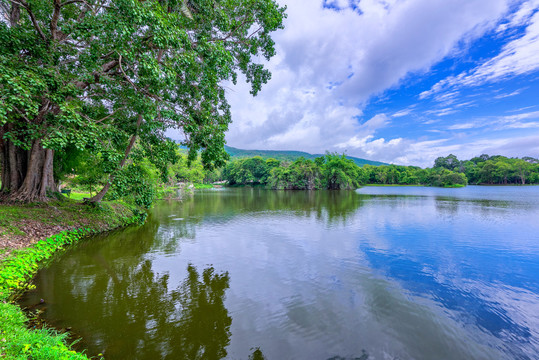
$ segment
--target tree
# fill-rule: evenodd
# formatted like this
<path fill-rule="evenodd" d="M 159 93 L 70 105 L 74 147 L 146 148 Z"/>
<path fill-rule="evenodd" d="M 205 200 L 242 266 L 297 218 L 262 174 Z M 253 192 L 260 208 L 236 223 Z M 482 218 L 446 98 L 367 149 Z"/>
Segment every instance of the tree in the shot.
<path fill-rule="evenodd" d="M 453 171 L 457 171 L 460 169 L 461 163 L 455 155 L 451 154 L 446 157 L 439 157 L 436 159 L 433 167 L 436 168 L 444 168 Z"/>
<path fill-rule="evenodd" d="M 286 166 L 281 166 L 272 168 L 266 184 L 271 188 L 275 189 L 296 190 L 313 190 L 321 188 L 321 170 L 317 163 L 307 159 L 300 157 L 290 164 Z"/>
<path fill-rule="evenodd" d="M 0 0 L 0 13 L 8 21 L 0 22 L 0 151 L 2 166 L 2 194 L 5 201 L 46 201 L 48 192 L 56 190 L 54 174 L 54 152 L 72 145 L 81 150 L 89 146 L 101 152 L 109 152 L 117 163 L 102 191 L 92 199 L 100 202 L 120 170 L 129 163 L 131 151 L 139 138 L 141 146 L 150 141 L 163 141 L 165 129 L 174 128 L 182 130 L 185 136 L 183 144 L 189 147 L 189 158 L 194 159 L 199 151 L 206 166 L 222 165 L 227 156 L 223 149 L 225 132 L 231 120 L 223 82 L 228 80 L 236 83 L 239 72 L 252 84 L 251 94 L 255 95 L 270 78 L 270 72 L 254 60 L 259 56 L 269 59 L 275 52 L 271 32 L 281 28 L 285 9 L 278 6 L 274 0 L 227 1 L 211 0 L 86 0 L 82 1 Z"/>
<path fill-rule="evenodd" d="M 336 153 L 326 153 L 325 158 L 324 156 L 325 162 L 323 168 L 323 176 L 327 189 L 331 190 L 346 189 L 356 189 L 359 185 L 359 167 L 350 159 L 346 158 L 345 154 L 339 155 Z"/>

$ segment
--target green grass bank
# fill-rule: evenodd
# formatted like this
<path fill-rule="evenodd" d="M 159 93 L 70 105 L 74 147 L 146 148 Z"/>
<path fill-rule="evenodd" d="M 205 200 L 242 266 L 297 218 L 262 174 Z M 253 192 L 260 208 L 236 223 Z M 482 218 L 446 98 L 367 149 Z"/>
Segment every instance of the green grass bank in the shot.
<path fill-rule="evenodd" d="M 99 207 L 90 207 L 71 199 L 43 204 L 15 205 L 0 205 L 0 359 L 87 359 L 88 357 L 71 349 L 67 341 L 68 334 L 45 328 L 29 329 L 27 316 L 14 301 L 21 294 L 32 286 L 30 281 L 40 267 L 57 252 L 61 251 L 68 245 L 90 235 L 141 222 L 145 217 L 140 210 L 120 202 L 103 202 Z"/>

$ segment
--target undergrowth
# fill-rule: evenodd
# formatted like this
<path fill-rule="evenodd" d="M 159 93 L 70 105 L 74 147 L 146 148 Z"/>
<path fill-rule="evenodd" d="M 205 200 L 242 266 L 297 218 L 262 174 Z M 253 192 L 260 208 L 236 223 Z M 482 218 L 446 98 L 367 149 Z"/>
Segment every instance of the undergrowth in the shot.
<path fill-rule="evenodd" d="M 86 355 L 72 350 L 71 347 L 66 345 L 66 340 L 67 334 L 61 334 L 54 330 L 48 329 L 41 329 L 29 330 L 26 326 L 27 318 L 17 305 L 0 302 L 0 344 L 0 358 L 23 360 L 24 359 L 47 360 L 57 359 L 68 360 L 89 359 Z"/>
<path fill-rule="evenodd" d="M 22 310 L 17 305 L 12 303 L 13 299 L 18 295 L 32 287 L 29 282 L 44 261 L 50 258 L 58 251 L 88 235 L 112 229 L 119 226 L 142 222 L 145 218 L 141 210 L 127 208 L 120 204 L 107 204 L 105 209 L 99 208 L 85 210 L 85 215 L 100 221 L 99 226 L 87 227 L 80 229 L 64 231 L 40 241 L 29 247 L 12 251 L 0 264 L 0 358 L 11 359 L 57 359 L 68 360 L 89 359 L 86 355 L 73 350 L 66 343 L 67 334 L 61 334 L 52 329 L 27 329 L 28 320 Z M 11 207 L 4 215 L 4 220 L 16 214 L 28 214 L 28 209 Z"/>

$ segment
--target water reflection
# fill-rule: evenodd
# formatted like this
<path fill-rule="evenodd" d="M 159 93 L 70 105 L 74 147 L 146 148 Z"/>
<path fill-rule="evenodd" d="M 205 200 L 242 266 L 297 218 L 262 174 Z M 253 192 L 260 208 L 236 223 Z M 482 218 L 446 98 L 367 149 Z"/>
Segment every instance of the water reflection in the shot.
<path fill-rule="evenodd" d="M 419 197 L 401 190 L 402 194 L 380 195 L 376 194 L 362 195 L 371 198 L 368 206 L 380 207 L 379 198 L 392 198 L 394 212 L 380 221 L 380 212 L 374 212 L 379 222 L 375 235 L 385 241 L 382 245 L 374 241 L 361 241 L 360 248 L 370 265 L 388 278 L 397 280 L 401 286 L 415 296 L 432 300 L 466 326 L 479 329 L 480 336 L 492 336 L 490 340 L 482 339 L 493 347 L 502 348 L 511 358 L 531 359 L 539 348 L 539 317 L 536 313 L 539 305 L 539 270 L 537 233 L 532 229 L 537 226 L 531 214 L 537 214 L 537 189 L 513 189 L 516 196 L 501 199 L 494 189 L 481 189 L 495 194 L 485 193 L 487 199 L 478 199 L 473 196 L 458 197 L 435 194 Z"/>
<path fill-rule="evenodd" d="M 168 202 L 169 206 L 159 206 L 152 214 L 161 220 L 166 217 L 165 224 L 172 224 L 181 227 L 182 220 L 187 220 L 191 223 L 197 223 L 208 217 L 219 215 L 223 221 L 242 214 L 270 213 L 275 212 L 289 212 L 296 215 L 307 216 L 315 215 L 317 219 L 323 220 L 329 223 L 338 222 L 344 222 L 352 216 L 362 204 L 362 198 L 355 191 L 279 191 L 256 188 L 239 188 L 235 189 L 207 190 L 199 191 L 193 198 L 185 199 L 181 202 L 175 201 Z M 189 214 L 189 219 L 182 218 L 173 214 Z M 215 196 L 218 191 L 220 196 Z"/>
<path fill-rule="evenodd" d="M 38 276 L 38 287 L 30 303 L 45 299 L 46 317 L 61 327 L 71 326 L 82 335 L 93 354 L 105 350 L 108 358 L 345 359 L 533 359 L 539 351 L 539 199 L 539 188 L 487 188 L 453 189 L 409 188 L 366 188 L 355 192 L 323 191 L 317 192 L 271 191 L 247 188 L 200 191 L 181 202 L 162 202 L 157 204 L 145 225 L 86 241 L 69 250 Z"/>
<path fill-rule="evenodd" d="M 83 312 L 86 321 L 85 328 L 80 330 L 83 336 L 82 348 L 88 348 L 90 354 L 103 353 L 107 359 L 161 359 L 220 359 L 227 356 L 226 348 L 230 341 L 230 327 L 232 320 L 224 304 L 225 293 L 229 286 L 229 273 L 217 274 L 213 267 L 205 268 L 201 275 L 193 265 L 187 266 L 187 276 L 179 287 L 171 287 L 168 274 L 158 274 L 153 271 L 150 260 L 144 261 L 133 268 L 120 263 L 107 263 L 103 257 L 97 257 L 97 262 L 105 271 L 101 274 L 85 277 L 83 282 L 79 282 L 72 291 L 62 294 L 61 300 L 53 297 L 46 298 L 43 307 L 45 317 L 72 316 L 69 312 Z M 63 282 L 61 275 L 50 272 L 43 272 L 37 280 L 37 286 L 44 286 L 43 282 Z M 32 304 L 38 300 L 33 293 L 28 293 L 23 304 Z M 79 324 L 72 324 L 75 331 L 79 330 Z M 54 315 L 47 312 L 47 307 L 56 312 Z"/>

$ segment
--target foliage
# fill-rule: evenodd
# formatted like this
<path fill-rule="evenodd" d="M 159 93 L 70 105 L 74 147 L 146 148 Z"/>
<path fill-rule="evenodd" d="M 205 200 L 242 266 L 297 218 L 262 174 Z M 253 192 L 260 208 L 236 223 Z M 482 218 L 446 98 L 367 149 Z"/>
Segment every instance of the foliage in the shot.
<path fill-rule="evenodd" d="M 356 188 L 359 184 L 358 175 L 361 170 L 355 163 L 344 155 L 328 154 L 324 157 L 318 158 L 314 161 L 300 157 L 291 163 L 269 158 L 265 160 L 259 157 L 240 159 L 229 162 L 223 171 L 223 177 L 230 185 L 262 184 L 274 189 L 300 190 L 305 189 L 311 190 L 324 188 L 333 189 L 349 189 Z"/>
<path fill-rule="evenodd" d="M 529 184 L 539 184 L 539 165 L 537 159 L 529 157 L 520 159 L 516 158 L 509 158 L 502 156 L 497 156 L 487 157 L 483 156 L 480 158 L 474 158 L 468 161 L 463 162 L 463 172 L 472 184 L 518 184 L 522 185 Z"/>
<path fill-rule="evenodd" d="M 213 185 L 211 184 L 195 183 L 194 186 L 195 189 L 209 189 L 213 188 Z"/>
<path fill-rule="evenodd" d="M 322 188 L 321 171 L 320 167 L 313 161 L 303 158 L 299 158 L 287 166 L 274 166 L 271 170 L 271 174 L 267 182 L 268 186 L 273 189 L 302 190 L 312 190 Z"/>
<path fill-rule="evenodd" d="M 461 162 L 459 161 L 455 155 L 451 154 L 446 157 L 439 157 L 435 159 L 435 162 L 433 168 L 444 168 L 451 171 L 457 171 L 459 170 L 461 166 Z"/>
<path fill-rule="evenodd" d="M 224 150 L 224 135 L 231 120 L 230 110 L 223 85 L 227 80 L 236 83 L 240 73 L 251 85 L 251 93 L 255 96 L 270 78 L 270 72 L 258 61 L 269 60 L 275 53 L 271 32 L 281 29 L 285 10 L 272 0 L 240 1 L 117 0 L 106 4 L 100 0 L 68 1 L 23 0 L 19 1 L 0 0 L 0 11 L 4 21 L 0 22 L 0 97 L 2 104 L 0 111 L 0 150 L 4 152 L 13 147 L 22 150 L 16 153 L 27 160 L 11 163 L 11 156 L 3 157 L 9 166 L 2 167 L 2 172 L 21 167 L 24 161 L 32 163 L 49 177 L 50 157 L 44 157 L 45 150 L 63 152 L 56 160 L 67 162 L 72 148 L 100 154 L 101 160 L 115 165 L 107 166 L 112 179 L 122 168 L 136 139 L 141 138 L 141 148 L 150 145 L 145 154 L 151 158 L 157 168 L 164 171 L 167 167 L 157 165 L 165 160 L 163 142 L 165 130 L 172 128 L 181 129 L 185 136 L 183 144 L 189 148 L 189 159 L 194 160 L 199 154 L 206 167 L 223 165 L 228 155 Z M 30 192 L 20 180 L 6 185 L 4 192 Z M 31 201 L 38 195 L 29 193 L 17 198 Z M 68 166 L 58 168 L 57 176 L 70 172 Z M 42 188 L 37 182 L 33 187 Z"/>
<path fill-rule="evenodd" d="M 205 170 L 202 162 L 200 158 L 195 159 L 190 161 L 189 160 L 186 154 L 182 154 L 178 152 L 178 161 L 175 162 L 175 164 L 169 166 L 168 172 L 170 177 L 171 177 L 170 181 L 177 182 L 202 183 L 206 175 L 206 173 L 212 170 Z"/>
<path fill-rule="evenodd" d="M 231 185 L 240 184 L 244 185 L 247 184 L 266 184 L 269 173 L 269 168 L 268 163 L 258 156 L 252 158 L 240 159 L 228 162 L 223 171 L 223 178 L 227 180 Z M 269 162 L 273 164 L 273 160 Z"/>
<path fill-rule="evenodd" d="M 322 174 L 325 186 L 328 189 L 334 190 L 343 189 L 356 189 L 359 185 L 359 178 L 360 168 L 351 160 L 346 158 L 344 154 L 340 156 L 335 153 L 328 153 L 323 157 L 322 170 Z"/>
<path fill-rule="evenodd" d="M 211 183 L 224 180 L 230 185 L 263 185 L 273 189 L 353 189 L 363 184 L 392 185 L 414 185 L 448 187 L 459 187 L 468 184 L 539 184 L 539 160 L 529 157 L 518 159 L 511 159 L 501 156 L 489 156 L 484 154 L 467 161 L 461 161 L 453 155 L 437 158 L 433 167 L 424 169 L 416 166 L 384 165 L 380 166 L 366 165 L 359 167 L 346 156 L 328 152 L 325 156 L 312 160 L 300 157 L 292 162 L 258 156 L 251 158 L 237 158 L 229 161 L 225 167 L 208 171 L 203 169 L 200 163 L 193 165 L 198 169 L 197 178 L 204 178 L 204 182 Z M 188 171 L 185 165 L 182 171 Z"/>
<path fill-rule="evenodd" d="M 125 167 L 114 176 L 113 185 L 108 195 L 108 200 L 116 200 L 122 198 L 133 202 L 137 205 L 147 209 L 150 208 L 156 196 L 156 189 L 157 177 L 156 175 L 147 164 L 142 163 L 140 164 L 131 164 Z"/>
<path fill-rule="evenodd" d="M 6 300 L 9 294 L 18 289 L 24 289 L 26 283 L 37 270 L 39 262 L 50 257 L 59 249 L 66 245 L 70 244 L 84 236 L 93 232 L 89 229 L 80 229 L 72 231 L 65 231 L 37 243 L 32 247 L 16 251 L 9 257 L 3 260 L 0 266 L 0 300 Z"/>
<path fill-rule="evenodd" d="M 434 169 L 428 173 L 427 178 L 427 182 L 430 186 L 445 187 L 456 187 L 463 186 L 467 185 L 467 179 L 465 175 L 461 173 L 454 172 L 444 168 L 442 169 Z"/>
<path fill-rule="evenodd" d="M 69 244 L 73 243 L 83 237 L 110 227 L 99 228 L 95 226 L 69 231 L 65 231 L 38 242 L 32 246 L 21 250 L 15 250 L 0 263 L 0 339 L 0 355 L 10 359 L 88 359 L 85 355 L 73 351 L 66 344 L 67 334 L 58 334 L 55 330 L 45 329 L 28 329 L 26 323 L 26 317 L 19 307 L 6 302 L 17 293 L 31 287 L 28 282 L 38 269 L 39 265 Z M 82 216 L 98 219 L 100 217 L 113 227 L 137 222 L 138 218 L 131 212 L 125 212 L 121 209 L 117 211 L 110 209 L 86 209 Z M 35 212 L 35 208 L 16 206 L 5 206 L 2 210 L 2 216 L 4 220 L 12 216 L 20 217 L 28 213 Z M 72 208 L 68 211 L 75 212 L 74 217 L 79 217 L 80 208 Z"/>
<path fill-rule="evenodd" d="M 25 315 L 18 306 L 11 304 L 0 302 L 0 337 L 3 339 L 0 343 L 0 356 L 4 356 L 9 359 L 18 359 L 23 360 L 28 359 L 53 360 L 58 359 L 69 360 L 88 359 L 86 355 L 73 351 L 66 343 L 68 334 L 58 334 L 55 330 L 45 329 L 29 330 L 26 325 L 27 320 Z"/>

